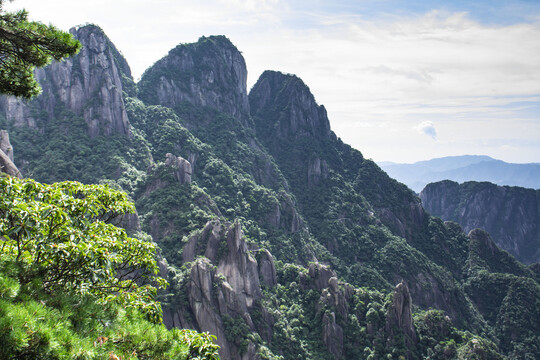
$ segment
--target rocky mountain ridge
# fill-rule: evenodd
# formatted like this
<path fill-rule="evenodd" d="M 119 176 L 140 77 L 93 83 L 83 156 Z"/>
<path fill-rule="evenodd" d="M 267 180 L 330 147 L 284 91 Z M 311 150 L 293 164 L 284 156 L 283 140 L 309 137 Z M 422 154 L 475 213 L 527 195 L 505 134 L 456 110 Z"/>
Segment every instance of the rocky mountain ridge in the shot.
<path fill-rule="evenodd" d="M 466 232 L 479 228 L 485 229 L 492 237 L 499 247 L 507 251 L 521 261 L 527 264 L 540 262 L 540 216 L 539 209 L 540 199 L 539 190 L 529 189 L 519 187 L 501 186 L 486 182 L 468 182 L 461 184 L 447 180 L 440 182 L 428 184 L 420 194 L 423 205 L 432 215 L 440 217 L 444 220 L 454 221 L 460 224 Z"/>
<path fill-rule="evenodd" d="M 528 323 L 522 332 L 514 332 L 514 343 L 504 343 L 508 314 L 519 311 L 509 305 L 477 309 L 477 302 L 490 303 L 492 296 L 471 298 L 493 282 L 514 289 L 503 292 L 511 299 L 524 293 L 538 299 L 536 271 L 516 265 L 512 257 L 505 258 L 506 267 L 497 268 L 498 253 L 478 253 L 476 238 L 467 237 L 457 226 L 427 215 L 413 192 L 391 178 L 358 151 L 343 143 L 331 130 L 325 108 L 317 104 L 308 87 L 297 77 L 276 72 L 265 72 L 247 97 L 244 78 L 245 62 L 240 52 L 225 37 L 202 37 L 197 44 L 181 44 L 146 72 L 137 85 L 130 79 L 128 69 L 112 51 L 103 69 L 117 68 L 122 88 L 122 103 L 103 102 L 105 98 L 95 97 L 94 110 L 109 104 L 121 112 L 123 107 L 129 120 L 129 132 L 93 132 L 81 113 L 59 118 L 56 106 L 52 113 L 45 108 L 42 121 L 20 123 L 9 113 L 0 125 L 10 131 L 15 149 L 23 149 L 14 159 L 23 166 L 23 172 L 43 181 L 70 179 L 106 183 L 124 190 L 134 199 L 139 216 L 137 223 L 161 247 L 160 272 L 169 280 L 169 288 L 160 295 L 167 326 L 192 327 L 217 334 L 223 359 L 428 358 L 467 358 L 476 353 L 488 358 L 501 358 L 500 353 L 536 352 L 524 339 L 536 339 L 535 328 Z M 92 26 L 77 29 L 82 45 L 92 47 L 91 33 L 97 43 L 107 44 L 107 38 Z M 37 110 L 44 99 L 60 97 L 59 87 L 45 87 L 42 96 L 23 106 Z M 84 52 L 71 60 L 78 63 Z M 33 145 L 42 151 L 29 152 Z M 510 327 L 520 327 L 519 320 Z"/>

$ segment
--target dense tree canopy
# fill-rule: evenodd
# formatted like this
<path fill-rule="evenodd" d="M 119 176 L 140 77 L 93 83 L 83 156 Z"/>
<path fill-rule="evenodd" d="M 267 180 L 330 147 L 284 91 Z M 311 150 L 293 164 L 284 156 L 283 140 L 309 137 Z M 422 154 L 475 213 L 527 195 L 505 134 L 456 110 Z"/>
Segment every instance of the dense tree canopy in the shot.
<path fill-rule="evenodd" d="M 24 10 L 11 13 L 2 11 L 4 0 L 0 0 L 0 92 L 7 94 L 29 98 L 40 93 L 40 87 L 34 77 L 33 71 L 37 67 L 42 67 L 50 63 L 51 59 L 59 60 L 77 53 L 82 45 L 73 38 L 71 34 L 61 31 L 51 25 L 46 25 L 28 20 L 28 13 Z"/>
<path fill-rule="evenodd" d="M 75 291 L 79 293 L 91 293 L 103 301 L 117 300 L 141 309 L 156 320 L 160 317 L 161 306 L 153 299 L 157 288 L 165 282 L 162 278 L 154 276 L 158 271 L 155 259 L 156 245 L 150 241 L 129 237 L 124 230 L 110 222 L 126 213 L 134 211 L 133 204 L 128 201 L 125 194 L 100 185 L 85 185 L 75 182 L 64 182 L 47 185 L 26 179 L 22 180 L 1 174 L 0 179 L 0 253 L 3 265 L 10 263 L 22 285 L 39 281 L 43 290 L 50 293 L 57 291 Z M 150 280 L 143 284 L 145 278 Z"/>

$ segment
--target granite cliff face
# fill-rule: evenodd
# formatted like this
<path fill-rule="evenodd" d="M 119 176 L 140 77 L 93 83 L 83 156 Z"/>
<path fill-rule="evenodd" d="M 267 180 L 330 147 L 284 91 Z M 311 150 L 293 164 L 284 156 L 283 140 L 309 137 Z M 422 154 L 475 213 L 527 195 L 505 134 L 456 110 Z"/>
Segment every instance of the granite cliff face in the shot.
<path fill-rule="evenodd" d="M 517 187 L 501 186 L 485 182 L 468 182 L 460 184 L 450 181 L 443 181 L 436 183 L 428 184 L 420 194 L 424 206 L 432 215 L 440 217 L 444 220 L 454 221 L 460 224 L 466 232 L 479 228 L 486 230 L 498 245 L 524 263 L 528 264 L 540 261 L 540 215 L 539 211 L 540 197 L 540 191 L 536 190 Z"/>
<path fill-rule="evenodd" d="M 323 105 L 318 105 L 308 87 L 296 76 L 273 71 L 265 71 L 250 92 L 250 103 L 253 109 L 252 114 L 255 116 L 271 107 L 279 110 L 272 124 L 262 124 L 258 126 L 271 126 L 276 127 L 275 135 L 284 138 L 292 137 L 299 138 L 308 135 L 318 138 L 325 138 L 330 136 L 330 126 L 326 110 Z M 311 172 L 321 174 L 321 164 L 319 159 L 314 159 Z M 323 162 L 323 171 L 325 166 Z"/>
<path fill-rule="evenodd" d="M 43 128 L 50 119 L 64 116 L 67 111 L 82 117 L 88 126 L 88 132 L 90 136 L 118 134 L 130 135 L 129 123 L 122 96 L 123 87 L 122 83 L 132 81 L 129 67 L 126 61 L 106 36 L 101 29 L 93 25 L 88 25 L 83 27 L 73 28 L 69 31 L 84 45 L 79 54 L 62 62 L 56 62 L 45 68 L 36 70 L 36 77 L 42 88 L 42 93 L 34 100 L 27 102 L 11 97 L 1 97 L 0 106 L 11 126 L 16 127 Z"/>
<path fill-rule="evenodd" d="M 272 255 L 267 251 L 254 248 L 248 249 L 239 221 L 233 224 L 214 221 L 208 223 L 200 233 L 190 237 L 183 250 L 183 262 L 194 262 L 186 285 L 187 293 L 183 294 L 189 301 L 182 307 L 169 307 L 164 310 L 164 321 L 167 326 L 198 328 L 216 335 L 218 343 L 221 347 L 220 356 L 225 359 L 258 359 L 255 353 L 256 346 L 251 342 L 241 352 L 238 344 L 226 334 L 228 324 L 235 319 L 248 327 L 249 331 L 265 333 L 265 329 L 257 329 L 251 314 L 258 308 L 269 327 L 273 322 L 271 315 L 257 305 L 262 297 L 261 282 L 272 285 L 276 283 L 275 268 Z M 262 251 L 259 264 L 255 258 L 255 253 Z M 194 258 L 203 254 L 204 258 Z M 267 337 L 271 337 L 271 331 Z"/>
<path fill-rule="evenodd" d="M 177 157 L 170 153 L 167 153 L 166 156 L 165 165 L 173 168 L 174 172 L 174 176 L 177 181 L 181 184 L 191 183 L 192 168 L 191 163 L 187 160 L 181 157 Z"/>
<path fill-rule="evenodd" d="M 225 36 L 212 36 L 208 37 L 201 37 L 197 43 L 179 45 L 170 51 L 168 55 L 161 59 L 144 73 L 139 83 L 140 95 L 141 99 L 150 104 L 157 104 L 173 108 L 188 103 L 192 105 L 212 108 L 241 120 L 246 124 L 249 122 L 249 105 L 246 88 L 247 72 L 244 58 L 232 43 Z"/>
<path fill-rule="evenodd" d="M 21 177 L 19 170 L 13 162 L 13 148 L 9 140 L 9 133 L 5 130 L 0 130 L 0 172 L 3 172 L 11 176 Z"/>

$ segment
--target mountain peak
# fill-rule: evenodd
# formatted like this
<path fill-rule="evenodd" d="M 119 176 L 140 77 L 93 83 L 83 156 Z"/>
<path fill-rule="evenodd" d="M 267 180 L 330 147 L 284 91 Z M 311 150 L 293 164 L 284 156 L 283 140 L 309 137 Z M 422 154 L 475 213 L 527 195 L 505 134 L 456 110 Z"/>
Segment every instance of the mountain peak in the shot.
<path fill-rule="evenodd" d="M 196 106 L 202 106 L 212 108 L 242 120 L 244 123 L 248 123 L 249 115 L 249 105 L 246 86 L 247 80 L 247 70 L 245 61 L 241 53 L 230 41 L 226 36 L 216 36 L 202 37 L 195 43 L 178 45 L 146 71 L 139 82 L 140 96 L 143 101 L 152 104 L 158 104 L 173 108 L 177 107 L 186 102 Z"/>
<path fill-rule="evenodd" d="M 299 137 L 307 135 L 319 138 L 327 138 L 330 134 L 330 126 L 326 110 L 323 105 L 318 105 L 308 86 L 297 76 L 274 71 L 267 70 L 260 77 L 252 89 L 249 95 L 251 109 L 254 116 L 266 114 L 271 116 L 263 116 L 267 119 L 274 119 L 273 124 L 265 123 L 257 124 L 261 128 L 275 128 L 281 137 Z"/>

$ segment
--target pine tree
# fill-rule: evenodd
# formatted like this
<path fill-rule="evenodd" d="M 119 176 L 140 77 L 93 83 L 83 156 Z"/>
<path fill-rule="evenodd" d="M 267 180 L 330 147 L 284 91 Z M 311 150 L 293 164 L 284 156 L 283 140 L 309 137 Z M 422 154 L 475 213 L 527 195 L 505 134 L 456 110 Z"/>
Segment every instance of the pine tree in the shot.
<path fill-rule="evenodd" d="M 0 0 L 0 93 L 28 98 L 38 95 L 41 89 L 34 77 L 34 68 L 43 67 L 50 63 L 53 59 L 58 61 L 66 57 L 76 54 L 82 45 L 68 33 L 60 30 L 51 25 L 46 25 L 28 20 L 28 12 L 23 10 L 12 13 L 3 11 L 3 4 L 4 0 Z"/>

